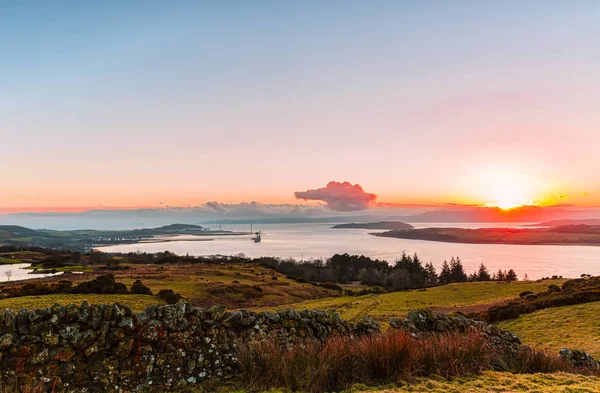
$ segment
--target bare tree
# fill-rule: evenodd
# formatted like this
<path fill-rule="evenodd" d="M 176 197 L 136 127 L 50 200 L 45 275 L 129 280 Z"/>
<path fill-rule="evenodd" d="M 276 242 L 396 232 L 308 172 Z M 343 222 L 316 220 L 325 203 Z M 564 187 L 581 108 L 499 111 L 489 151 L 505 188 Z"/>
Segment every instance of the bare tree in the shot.
<path fill-rule="evenodd" d="M 12 271 L 10 270 L 9 270 L 5 272 L 5 275 L 7 279 L 7 281 L 9 281 L 12 275 Z"/>

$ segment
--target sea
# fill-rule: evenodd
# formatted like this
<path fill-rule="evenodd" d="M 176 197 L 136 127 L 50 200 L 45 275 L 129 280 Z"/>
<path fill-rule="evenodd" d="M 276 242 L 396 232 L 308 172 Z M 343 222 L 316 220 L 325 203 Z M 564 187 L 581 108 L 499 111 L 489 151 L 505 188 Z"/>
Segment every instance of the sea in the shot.
<path fill-rule="evenodd" d="M 169 242 L 153 242 L 103 247 L 98 249 L 107 252 L 157 252 L 168 251 L 181 255 L 207 256 L 214 255 L 244 255 L 248 257 L 269 256 L 283 258 L 293 258 L 299 261 L 328 258 L 337 253 L 358 254 L 380 259 L 393 263 L 405 252 L 409 254 L 417 253 L 423 262 L 432 262 L 439 271 L 444 260 L 459 256 L 468 273 L 476 270 L 482 262 L 491 271 L 514 269 L 520 278 L 538 279 L 543 277 L 558 276 L 573 278 L 586 274 L 600 275 L 600 247 L 588 246 L 572 246 L 464 244 L 390 238 L 372 236 L 379 230 L 353 229 L 332 229 L 333 224 L 313 223 L 295 224 L 262 224 L 253 226 L 253 232 L 261 231 L 262 241 L 258 243 L 253 242 L 249 225 L 228 224 L 220 226 L 223 231 L 246 231 L 249 235 L 208 237 L 210 241 L 200 241 L 198 236 L 184 235 L 168 238 Z M 527 223 L 410 223 L 417 228 L 442 227 L 482 228 L 487 227 L 523 227 Z M 213 225 L 210 229 L 218 229 Z"/>

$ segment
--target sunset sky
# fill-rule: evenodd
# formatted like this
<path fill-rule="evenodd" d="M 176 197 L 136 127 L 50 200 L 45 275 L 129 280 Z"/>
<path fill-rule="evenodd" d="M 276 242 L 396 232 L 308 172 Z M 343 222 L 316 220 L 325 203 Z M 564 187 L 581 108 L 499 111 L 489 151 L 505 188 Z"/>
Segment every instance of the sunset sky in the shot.
<path fill-rule="evenodd" d="M 600 1 L 339 1 L 23 1 L 0 0 L 0 212 L 37 208 L 185 206 L 211 202 L 315 203 L 295 198 L 295 192 L 318 189 L 333 181 L 347 181 L 377 195 L 377 202 L 405 204 L 440 204 L 449 203 L 510 206 L 521 204 L 569 204 L 600 207 Z"/>

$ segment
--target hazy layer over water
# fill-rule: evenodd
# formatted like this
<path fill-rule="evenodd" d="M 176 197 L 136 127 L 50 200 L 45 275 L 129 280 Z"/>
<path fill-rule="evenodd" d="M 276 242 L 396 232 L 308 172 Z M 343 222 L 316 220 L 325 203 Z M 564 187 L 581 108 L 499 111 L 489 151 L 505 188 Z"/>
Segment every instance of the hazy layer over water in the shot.
<path fill-rule="evenodd" d="M 460 256 L 468 273 L 474 270 L 483 262 L 492 271 L 514 268 L 521 279 L 526 272 L 532 280 L 543 276 L 560 275 L 567 277 L 578 277 L 583 273 L 600 275 L 600 247 L 583 246 L 497 245 L 448 243 L 378 237 L 370 235 L 376 230 L 350 229 L 331 229 L 332 224 L 261 224 L 253 226 L 255 231 L 263 231 L 262 243 L 251 242 L 250 237 L 218 238 L 213 241 L 187 241 L 191 236 L 179 236 L 177 241 L 165 243 L 150 243 L 105 247 L 100 249 L 109 252 L 156 252 L 167 250 L 182 255 L 233 255 L 242 253 L 250 257 L 271 256 L 285 258 L 291 257 L 298 260 L 313 258 L 327 258 L 336 253 L 360 254 L 393 262 L 405 251 L 411 254 L 417 252 L 424 262 L 431 261 L 439 270 L 444 259 L 449 259 L 453 256 Z M 514 224 L 466 223 L 423 224 L 412 224 L 417 227 L 510 227 L 521 226 Z M 249 231 L 249 225 L 223 225 L 222 230 L 241 231 Z"/>

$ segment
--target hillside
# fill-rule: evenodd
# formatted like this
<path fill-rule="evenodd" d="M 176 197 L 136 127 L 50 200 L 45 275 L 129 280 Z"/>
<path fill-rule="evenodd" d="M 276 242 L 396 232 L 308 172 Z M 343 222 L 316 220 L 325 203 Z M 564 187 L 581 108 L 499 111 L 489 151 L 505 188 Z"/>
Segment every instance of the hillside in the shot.
<path fill-rule="evenodd" d="M 513 320 L 497 323 L 497 325 L 518 335 L 522 340 L 524 344 L 534 346 L 552 353 L 556 353 L 562 348 L 580 348 L 584 349 L 595 357 L 600 357 L 600 329 L 598 317 L 600 313 L 600 302 L 593 302 L 584 304 L 552 308 L 537 311 L 531 314 L 523 315 Z"/>
<path fill-rule="evenodd" d="M 392 318 L 402 318 L 412 309 L 425 308 L 443 312 L 459 311 L 469 313 L 480 311 L 514 298 L 524 291 L 540 292 L 546 290 L 549 285 L 562 285 L 566 280 L 546 280 L 538 282 L 528 281 L 521 281 L 509 283 L 503 282 L 473 282 L 449 284 L 426 289 L 394 292 L 382 294 L 371 294 L 360 296 L 344 296 L 307 301 L 289 305 L 289 307 L 300 309 L 310 309 L 314 308 L 335 310 L 345 319 L 356 321 L 368 315 L 379 321 L 384 322 Z"/>

